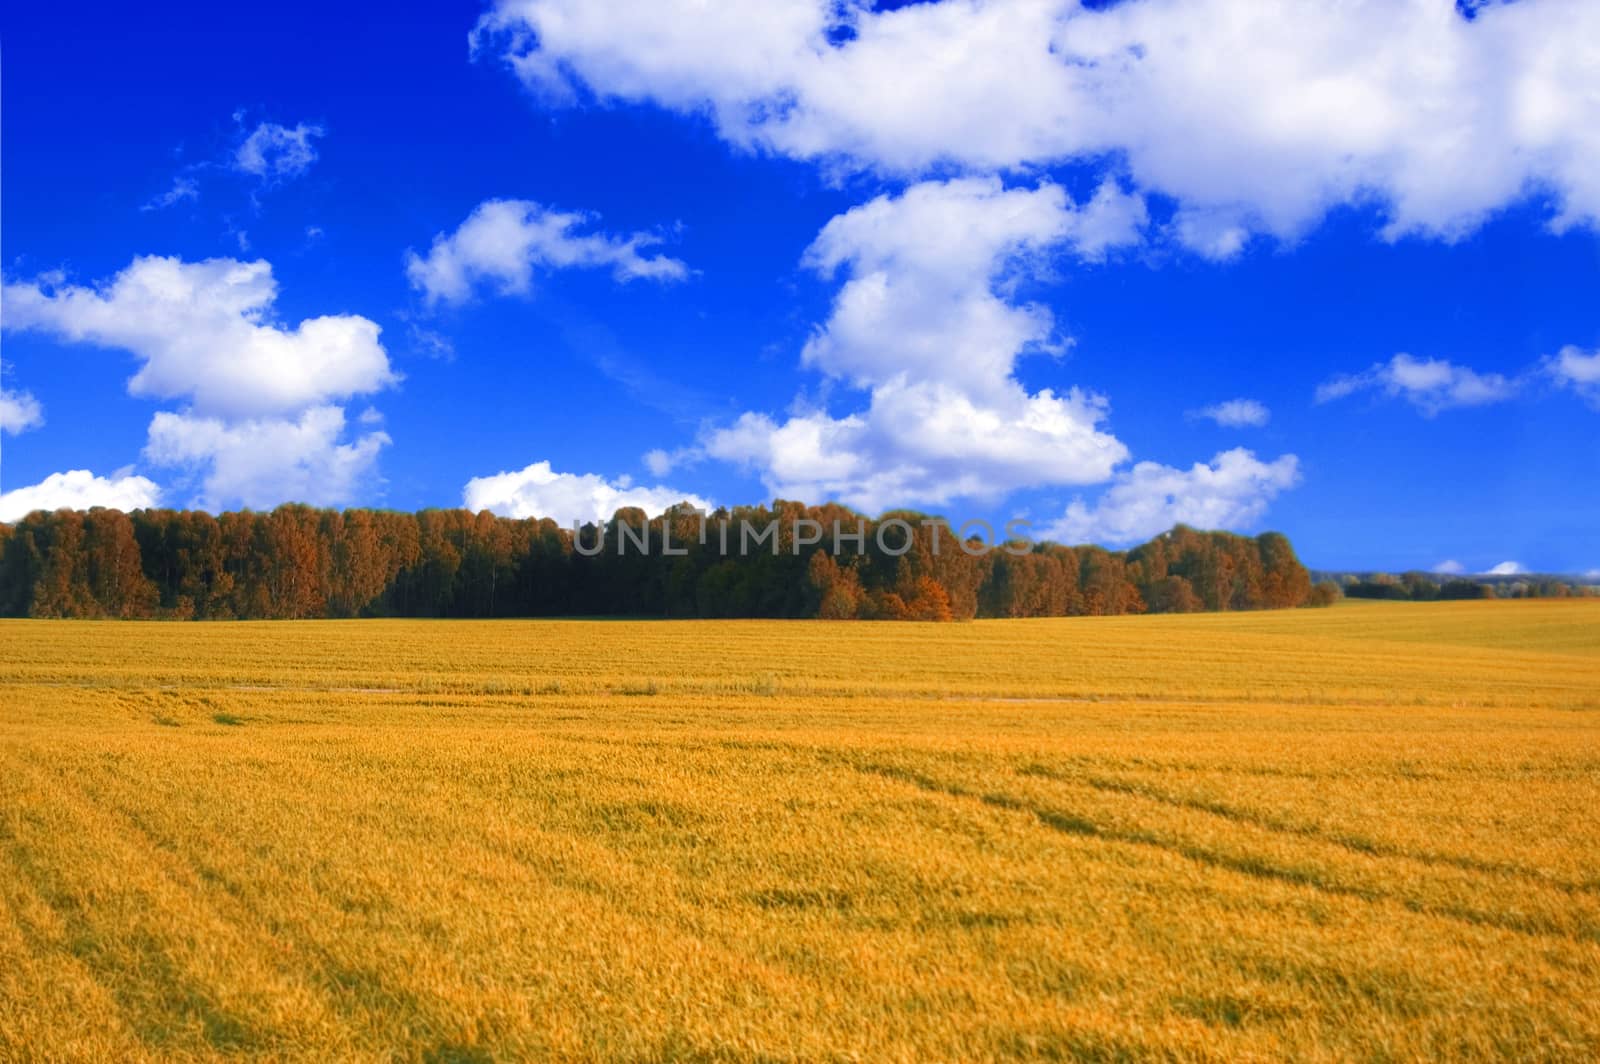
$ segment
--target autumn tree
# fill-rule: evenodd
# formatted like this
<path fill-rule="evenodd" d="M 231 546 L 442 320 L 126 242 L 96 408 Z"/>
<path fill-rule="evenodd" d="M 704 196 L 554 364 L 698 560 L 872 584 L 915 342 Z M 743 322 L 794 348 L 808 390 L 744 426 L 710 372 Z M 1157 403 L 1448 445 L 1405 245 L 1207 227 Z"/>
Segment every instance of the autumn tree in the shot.
<path fill-rule="evenodd" d="M 1344 596 L 1338 584 L 1332 581 L 1322 581 L 1312 587 L 1303 605 L 1311 607 L 1327 607 L 1332 605 Z"/>
<path fill-rule="evenodd" d="M 97 612 L 105 616 L 123 619 L 152 617 L 159 603 L 159 594 L 156 584 L 146 577 L 141 564 L 141 554 L 129 516 L 118 510 L 95 508 L 85 517 L 83 546 L 85 570 L 89 593 L 96 603 Z"/>
<path fill-rule="evenodd" d="M 953 615 L 949 596 L 944 586 L 927 574 L 917 578 L 911 597 L 905 603 L 906 609 L 905 613 L 906 619 L 924 621 L 948 622 L 953 619 Z"/>
<path fill-rule="evenodd" d="M 1204 604 L 1187 579 L 1181 576 L 1169 575 L 1157 581 L 1146 590 L 1145 596 L 1149 609 L 1154 612 L 1189 613 L 1204 610 Z"/>
<path fill-rule="evenodd" d="M 859 579 L 853 566 L 839 566 L 829 552 L 819 550 L 813 554 L 808 570 L 808 578 L 816 593 L 815 616 L 822 619 L 837 620 L 853 619 L 857 616 L 864 593 Z"/>
<path fill-rule="evenodd" d="M 35 539 L 40 546 L 42 563 L 32 592 L 29 612 L 31 616 L 44 618 L 99 617 L 102 612 L 90 593 L 84 544 L 85 534 L 83 514 L 66 509 L 50 514 L 37 515 Z"/>

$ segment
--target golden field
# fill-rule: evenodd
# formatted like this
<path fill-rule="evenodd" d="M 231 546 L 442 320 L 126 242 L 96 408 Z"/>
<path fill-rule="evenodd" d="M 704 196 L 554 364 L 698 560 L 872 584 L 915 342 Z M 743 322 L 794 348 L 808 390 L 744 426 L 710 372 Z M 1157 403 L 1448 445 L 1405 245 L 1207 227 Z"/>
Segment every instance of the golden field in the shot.
<path fill-rule="evenodd" d="M 1333 610 L 916 625 L 809 622 L 0 622 L 0 1060 L 655 1060 L 1594 1059 L 1600 1056 L 1600 600 L 1341 605 Z"/>

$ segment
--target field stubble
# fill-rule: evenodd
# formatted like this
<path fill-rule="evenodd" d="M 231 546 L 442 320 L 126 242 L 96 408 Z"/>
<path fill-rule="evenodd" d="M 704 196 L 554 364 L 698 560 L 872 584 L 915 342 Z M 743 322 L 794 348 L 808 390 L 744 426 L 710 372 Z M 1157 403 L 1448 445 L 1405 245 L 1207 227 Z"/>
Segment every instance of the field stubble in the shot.
<path fill-rule="evenodd" d="M 791 622 L 301 622 L 218 624 L 0 623 L 0 1059 L 763 1060 L 1595 1058 L 1600 1042 L 1600 602 L 1351 604 L 1330 611 L 922 625 Z"/>

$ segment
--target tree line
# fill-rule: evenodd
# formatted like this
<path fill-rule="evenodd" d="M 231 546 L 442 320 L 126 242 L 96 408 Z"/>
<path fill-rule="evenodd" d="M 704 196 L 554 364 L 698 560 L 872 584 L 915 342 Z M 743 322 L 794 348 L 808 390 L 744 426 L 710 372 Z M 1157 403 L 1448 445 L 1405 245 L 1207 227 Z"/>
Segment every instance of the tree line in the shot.
<path fill-rule="evenodd" d="M 485 512 L 433 509 L 412 513 L 357 509 L 340 511 L 290 504 L 268 512 L 65 510 L 35 513 L 0 529 L 0 616 L 154 619 L 275 619 L 279 618 L 609 616 L 958 620 L 976 617 L 1029 617 L 1264 609 L 1327 604 L 1339 595 L 1333 583 L 1315 586 L 1284 535 L 1269 532 L 1255 537 L 1177 527 L 1130 551 L 1018 541 L 992 546 L 961 538 L 944 520 L 902 510 L 871 520 L 835 504 L 815 507 L 781 501 L 703 516 L 679 506 L 652 520 L 638 509 L 619 510 L 609 522 L 573 530 L 548 519 L 510 519 Z M 752 550 L 737 538 L 748 527 L 768 533 Z M 844 550 L 824 532 L 847 528 Z"/>
<path fill-rule="evenodd" d="M 1595 596 L 1600 591 L 1595 585 L 1543 576 L 1523 576 L 1508 578 L 1484 578 L 1448 577 L 1439 581 L 1426 573 L 1411 571 L 1398 576 L 1382 573 L 1347 577 L 1340 581 L 1344 593 L 1347 597 L 1399 601 L 1435 601 L 1510 598 L 1559 598 Z"/>

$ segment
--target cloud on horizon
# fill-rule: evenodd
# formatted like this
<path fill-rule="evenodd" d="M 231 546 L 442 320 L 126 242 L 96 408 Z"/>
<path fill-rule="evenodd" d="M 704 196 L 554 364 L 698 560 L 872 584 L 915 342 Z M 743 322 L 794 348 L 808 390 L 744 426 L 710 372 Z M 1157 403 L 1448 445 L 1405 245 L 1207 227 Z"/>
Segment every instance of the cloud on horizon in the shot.
<path fill-rule="evenodd" d="M 127 511 L 153 507 L 160 501 L 161 492 L 155 482 L 122 470 L 103 478 L 84 468 L 52 474 L 39 483 L 0 494 L 0 522 L 14 522 L 37 510 L 51 511 L 62 508 L 85 510 L 98 506 Z"/>
<path fill-rule="evenodd" d="M 632 507 L 643 509 L 650 516 L 656 516 L 672 505 L 685 503 L 710 512 L 713 504 L 698 495 L 665 486 L 636 486 L 626 477 L 611 480 L 596 474 L 576 474 L 554 471 L 549 461 L 536 461 L 523 469 L 472 478 L 463 489 L 463 506 L 473 512 L 489 511 L 508 518 L 549 518 L 566 527 L 591 521 L 607 521 L 618 509 Z"/>
<path fill-rule="evenodd" d="M 1248 529 L 1258 522 L 1275 496 L 1296 486 L 1302 480 L 1297 456 L 1287 454 L 1271 462 L 1260 461 L 1251 450 L 1237 448 L 1217 454 L 1210 463 L 1195 463 L 1188 471 L 1148 461 L 1138 463 L 1114 482 L 1093 506 L 1076 499 L 1059 519 L 1044 529 L 1043 536 L 1067 544 L 1089 543 L 1130 544 L 1149 539 L 1179 523 L 1203 529 Z"/>

